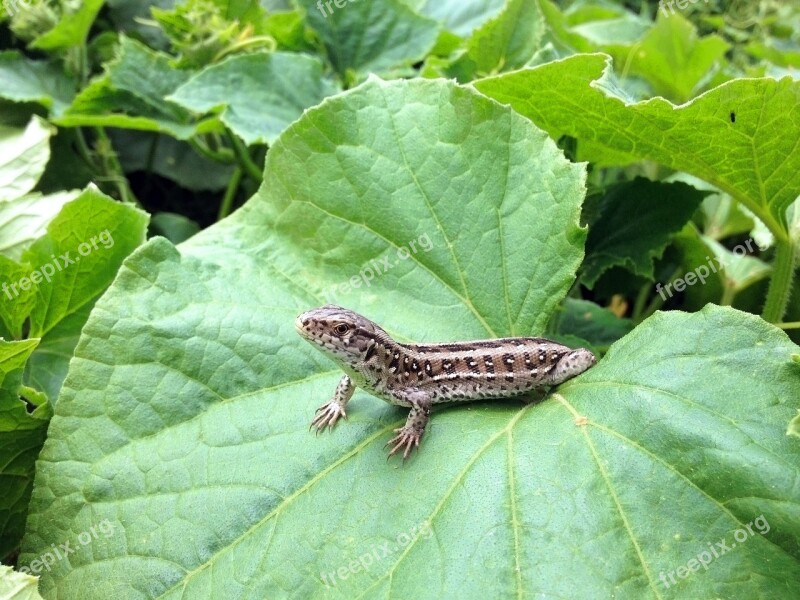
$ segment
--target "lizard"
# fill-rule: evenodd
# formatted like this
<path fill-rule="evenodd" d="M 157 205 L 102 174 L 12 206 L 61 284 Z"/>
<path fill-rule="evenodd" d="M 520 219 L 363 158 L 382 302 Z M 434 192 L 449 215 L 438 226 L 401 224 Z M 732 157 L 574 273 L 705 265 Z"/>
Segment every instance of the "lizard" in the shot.
<path fill-rule="evenodd" d="M 513 397 L 541 388 L 560 384 L 584 372 L 596 363 L 595 355 L 586 348 L 573 349 L 542 337 L 512 337 L 472 341 L 426 344 L 398 343 L 377 324 L 352 310 L 329 304 L 303 313 L 294 320 L 297 332 L 344 371 L 331 400 L 318 408 L 310 426 L 319 432 L 335 426 L 340 417 L 347 418 L 346 407 L 356 388 L 360 387 L 391 404 L 410 408 L 405 426 L 394 430 L 395 435 L 385 446 L 391 446 L 389 457 L 402 449 L 404 462 L 414 448 L 418 448 L 429 419 L 431 407 L 439 403 Z"/>

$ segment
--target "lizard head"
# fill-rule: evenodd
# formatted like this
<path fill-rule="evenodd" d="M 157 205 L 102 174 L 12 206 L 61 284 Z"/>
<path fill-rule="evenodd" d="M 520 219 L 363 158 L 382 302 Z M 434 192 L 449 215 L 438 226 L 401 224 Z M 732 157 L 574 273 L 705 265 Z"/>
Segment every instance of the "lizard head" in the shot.
<path fill-rule="evenodd" d="M 352 364 L 356 362 L 368 360 L 374 352 L 376 341 L 388 336 L 379 326 L 357 313 L 336 305 L 327 305 L 304 312 L 295 319 L 295 326 L 299 334 L 309 342 L 316 345 L 320 351 L 332 358 Z"/>

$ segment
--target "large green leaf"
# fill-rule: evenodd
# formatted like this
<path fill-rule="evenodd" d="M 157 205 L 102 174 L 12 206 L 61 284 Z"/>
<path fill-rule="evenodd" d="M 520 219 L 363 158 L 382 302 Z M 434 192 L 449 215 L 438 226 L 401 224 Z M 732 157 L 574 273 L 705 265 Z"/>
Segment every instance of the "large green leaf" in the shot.
<path fill-rule="evenodd" d="M 0 559 L 4 559 L 15 548 L 22 536 L 33 482 L 35 458 L 45 438 L 48 420 L 27 413 L 25 404 L 20 398 L 23 369 L 26 362 L 37 345 L 38 340 L 28 340 L 11 342 L 0 340 Z"/>
<path fill-rule="evenodd" d="M 347 80 L 351 79 L 350 71 L 362 78 L 371 72 L 381 74 L 405 67 L 423 59 L 435 43 L 439 28 L 436 22 L 416 14 L 399 0 L 374 0 L 354 2 L 341 2 L 341 9 L 332 3 L 328 9 L 325 2 L 320 3 L 315 0 L 296 0 L 305 9 L 307 22 L 319 35 L 334 69 Z"/>
<path fill-rule="evenodd" d="M 499 101 L 510 104 L 556 138 L 565 133 L 582 141 L 584 157 L 606 164 L 648 159 L 697 176 L 719 187 L 744 203 L 763 219 L 778 224 L 775 228 L 780 229 L 786 209 L 800 195 L 800 153 L 796 150 L 800 135 L 800 82 L 789 79 L 738 79 L 715 88 L 686 104 L 677 107 L 662 98 L 632 104 L 614 85 L 606 71 L 609 59 L 602 54 L 575 56 L 559 61 L 475 82 L 476 88 Z"/>
<path fill-rule="evenodd" d="M 4 565 L 0 565 L 0 596 L 5 600 L 42 600 L 37 590 L 37 579 L 29 575 L 15 572 L 9 567 Z"/>
<path fill-rule="evenodd" d="M 700 38 L 693 24 L 677 12 L 667 18 L 659 18 L 656 23 L 640 40 L 626 48 L 612 43 L 608 49 L 615 56 L 617 64 L 624 65 L 627 73 L 644 77 L 653 87 L 655 93 L 676 102 L 681 103 L 689 100 L 700 85 L 709 81 L 714 70 L 721 66 L 729 46 L 722 38 L 714 34 Z"/>
<path fill-rule="evenodd" d="M 86 38 L 97 14 L 104 4 L 104 0 L 83 0 L 79 2 L 67 2 L 61 3 L 62 13 L 56 25 L 49 31 L 36 38 L 31 44 L 31 47 L 46 50 L 55 50 L 78 46 L 85 44 Z"/>
<path fill-rule="evenodd" d="M 35 61 L 28 58 L 15 51 L 0 52 L 0 79 L 5 83 L 0 90 L 0 97 L 17 102 L 35 102 L 47 107 L 55 116 L 60 115 L 71 102 L 75 94 L 75 83 L 72 77 L 65 73 L 63 69 L 56 64 L 42 61 Z"/>
<path fill-rule="evenodd" d="M 221 120 L 248 144 L 263 142 L 272 143 L 282 130 L 301 115 L 304 110 L 319 103 L 327 96 L 338 92 L 340 88 L 322 77 L 323 65 L 317 58 L 294 53 L 273 52 L 239 55 L 205 69 L 176 90 L 168 99 L 192 111 L 203 112 L 222 106 Z"/>
<path fill-rule="evenodd" d="M 50 156 L 49 141 L 54 129 L 43 119 L 33 115 L 24 130 L 20 129 L 0 126 L 0 202 L 19 198 L 33 189 L 43 173 Z"/>
<path fill-rule="evenodd" d="M 32 270 L 31 276 L 37 295 L 37 302 L 31 314 L 30 334 L 37 337 L 45 334 L 61 321 L 90 302 L 108 286 L 122 260 L 137 246 L 143 242 L 148 215 L 132 207 L 114 202 L 94 189 L 88 189 L 75 200 L 67 204 L 47 228 L 48 233 L 35 242 L 23 255 L 23 260 L 39 273 L 39 281 L 35 281 Z"/>
<path fill-rule="evenodd" d="M 94 190 L 87 190 L 63 207 L 46 226 L 46 230 L 22 254 L 21 263 L 0 255 L 0 278 L 2 285 L 0 296 L 0 335 L 15 338 L 23 337 L 23 324 L 28 323 L 29 335 L 37 338 L 12 342 L 0 341 L 0 480 L 6 480 L 0 487 L 0 559 L 12 551 L 21 537 L 33 481 L 34 462 L 45 439 L 49 407 L 43 405 L 45 400 L 55 403 L 81 330 L 97 297 L 109 286 L 125 256 L 144 240 L 147 218 L 141 211 L 115 202 Z M 20 396 L 26 397 L 32 404 L 41 405 L 33 415 L 28 415 Z"/>
<path fill-rule="evenodd" d="M 0 249 L 0 254 L 14 260 L 19 261 L 24 251 L 37 239 L 44 234 L 47 225 L 60 211 L 66 203 L 75 199 L 79 196 L 79 191 L 68 191 L 44 196 L 37 194 L 30 194 L 4 202 L 0 202 Z"/>
<path fill-rule="evenodd" d="M 188 110 L 165 99 L 192 76 L 192 71 L 183 71 L 172 67 L 168 55 L 151 50 L 142 44 L 123 36 L 116 58 L 106 65 L 106 72 L 95 79 L 80 92 L 62 116 L 54 121 L 59 125 L 70 127 L 81 126 L 97 126 L 126 128 L 167 133 L 179 139 L 187 139 L 197 132 L 203 125 L 194 122 Z"/>
<path fill-rule="evenodd" d="M 528 62 L 539 48 L 545 31 L 544 18 L 539 9 L 538 3 L 527 0 L 509 0 L 501 13 L 478 28 L 469 39 L 465 51 L 446 69 L 446 73 L 462 82 L 469 82 L 478 75 L 483 76 L 520 68 Z"/>
<path fill-rule="evenodd" d="M 653 260 L 661 256 L 672 235 L 680 231 L 698 207 L 705 193 L 683 183 L 670 183 L 654 182 L 640 178 L 611 187 L 602 198 L 599 218 L 592 224 L 586 246 L 587 257 L 584 262 L 582 281 L 591 288 L 602 274 L 613 266 L 623 266 L 644 277 L 653 278 Z"/>
<path fill-rule="evenodd" d="M 541 404 L 483 403 L 437 410 L 419 455 L 403 467 L 385 461 L 382 446 L 405 413 L 359 391 L 351 404 L 350 421 L 318 439 L 306 430 L 314 408 L 330 395 L 341 373 L 295 334 L 292 320 L 301 310 L 330 299 L 363 311 L 399 337 L 432 340 L 541 332 L 574 279 L 585 234 L 578 226 L 584 168 L 568 163 L 544 133 L 509 109 L 446 81 L 383 82 L 375 80 L 312 109 L 282 134 L 268 155 L 263 188 L 241 211 L 175 249 L 164 239 L 153 239 L 127 259 L 111 289 L 99 300 L 83 331 L 43 450 L 20 564 L 27 564 L 58 540 L 87 540 L 41 576 L 46 598 L 277 598 L 292 597 L 503 598 L 511 596 L 626 597 L 775 596 L 800 593 L 796 480 L 800 441 L 784 434 L 800 398 L 799 365 L 789 359 L 799 349 L 765 322 L 730 309 L 710 308 L 697 315 L 656 315 L 612 347 L 603 361 Z M 763 537 L 758 529 L 734 552 L 665 591 L 658 575 L 686 564 L 708 545 L 763 515 L 771 528 Z"/>
<path fill-rule="evenodd" d="M 405 4 L 409 5 L 421 14 L 441 22 L 446 29 L 462 36 L 467 36 L 474 30 L 499 13 L 506 4 L 506 0 L 400 0 Z"/>

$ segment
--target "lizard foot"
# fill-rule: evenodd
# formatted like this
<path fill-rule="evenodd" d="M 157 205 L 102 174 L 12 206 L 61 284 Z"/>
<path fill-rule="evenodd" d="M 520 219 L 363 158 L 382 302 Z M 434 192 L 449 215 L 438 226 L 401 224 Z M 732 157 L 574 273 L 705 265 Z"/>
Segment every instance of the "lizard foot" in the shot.
<path fill-rule="evenodd" d="M 412 450 L 419 447 L 420 440 L 422 436 L 422 432 L 412 428 L 407 427 L 403 427 L 393 430 L 398 434 L 387 443 L 384 447 L 393 445 L 391 450 L 387 459 L 394 455 L 398 450 L 403 449 L 403 461 L 407 459 Z"/>
<path fill-rule="evenodd" d="M 338 403 L 332 401 L 316 409 L 315 417 L 308 429 L 316 428 L 318 434 L 327 427 L 332 429 L 340 417 L 347 418 L 345 411 Z"/>

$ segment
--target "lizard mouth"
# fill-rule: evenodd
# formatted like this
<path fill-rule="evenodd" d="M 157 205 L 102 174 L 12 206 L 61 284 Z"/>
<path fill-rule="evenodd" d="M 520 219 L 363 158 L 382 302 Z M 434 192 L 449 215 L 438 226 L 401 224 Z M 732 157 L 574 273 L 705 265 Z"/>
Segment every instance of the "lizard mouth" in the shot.
<path fill-rule="evenodd" d="M 294 324 L 297 331 L 306 338 L 307 331 L 307 327 L 309 320 L 306 318 L 304 318 L 305 312 L 296 318 Z"/>

